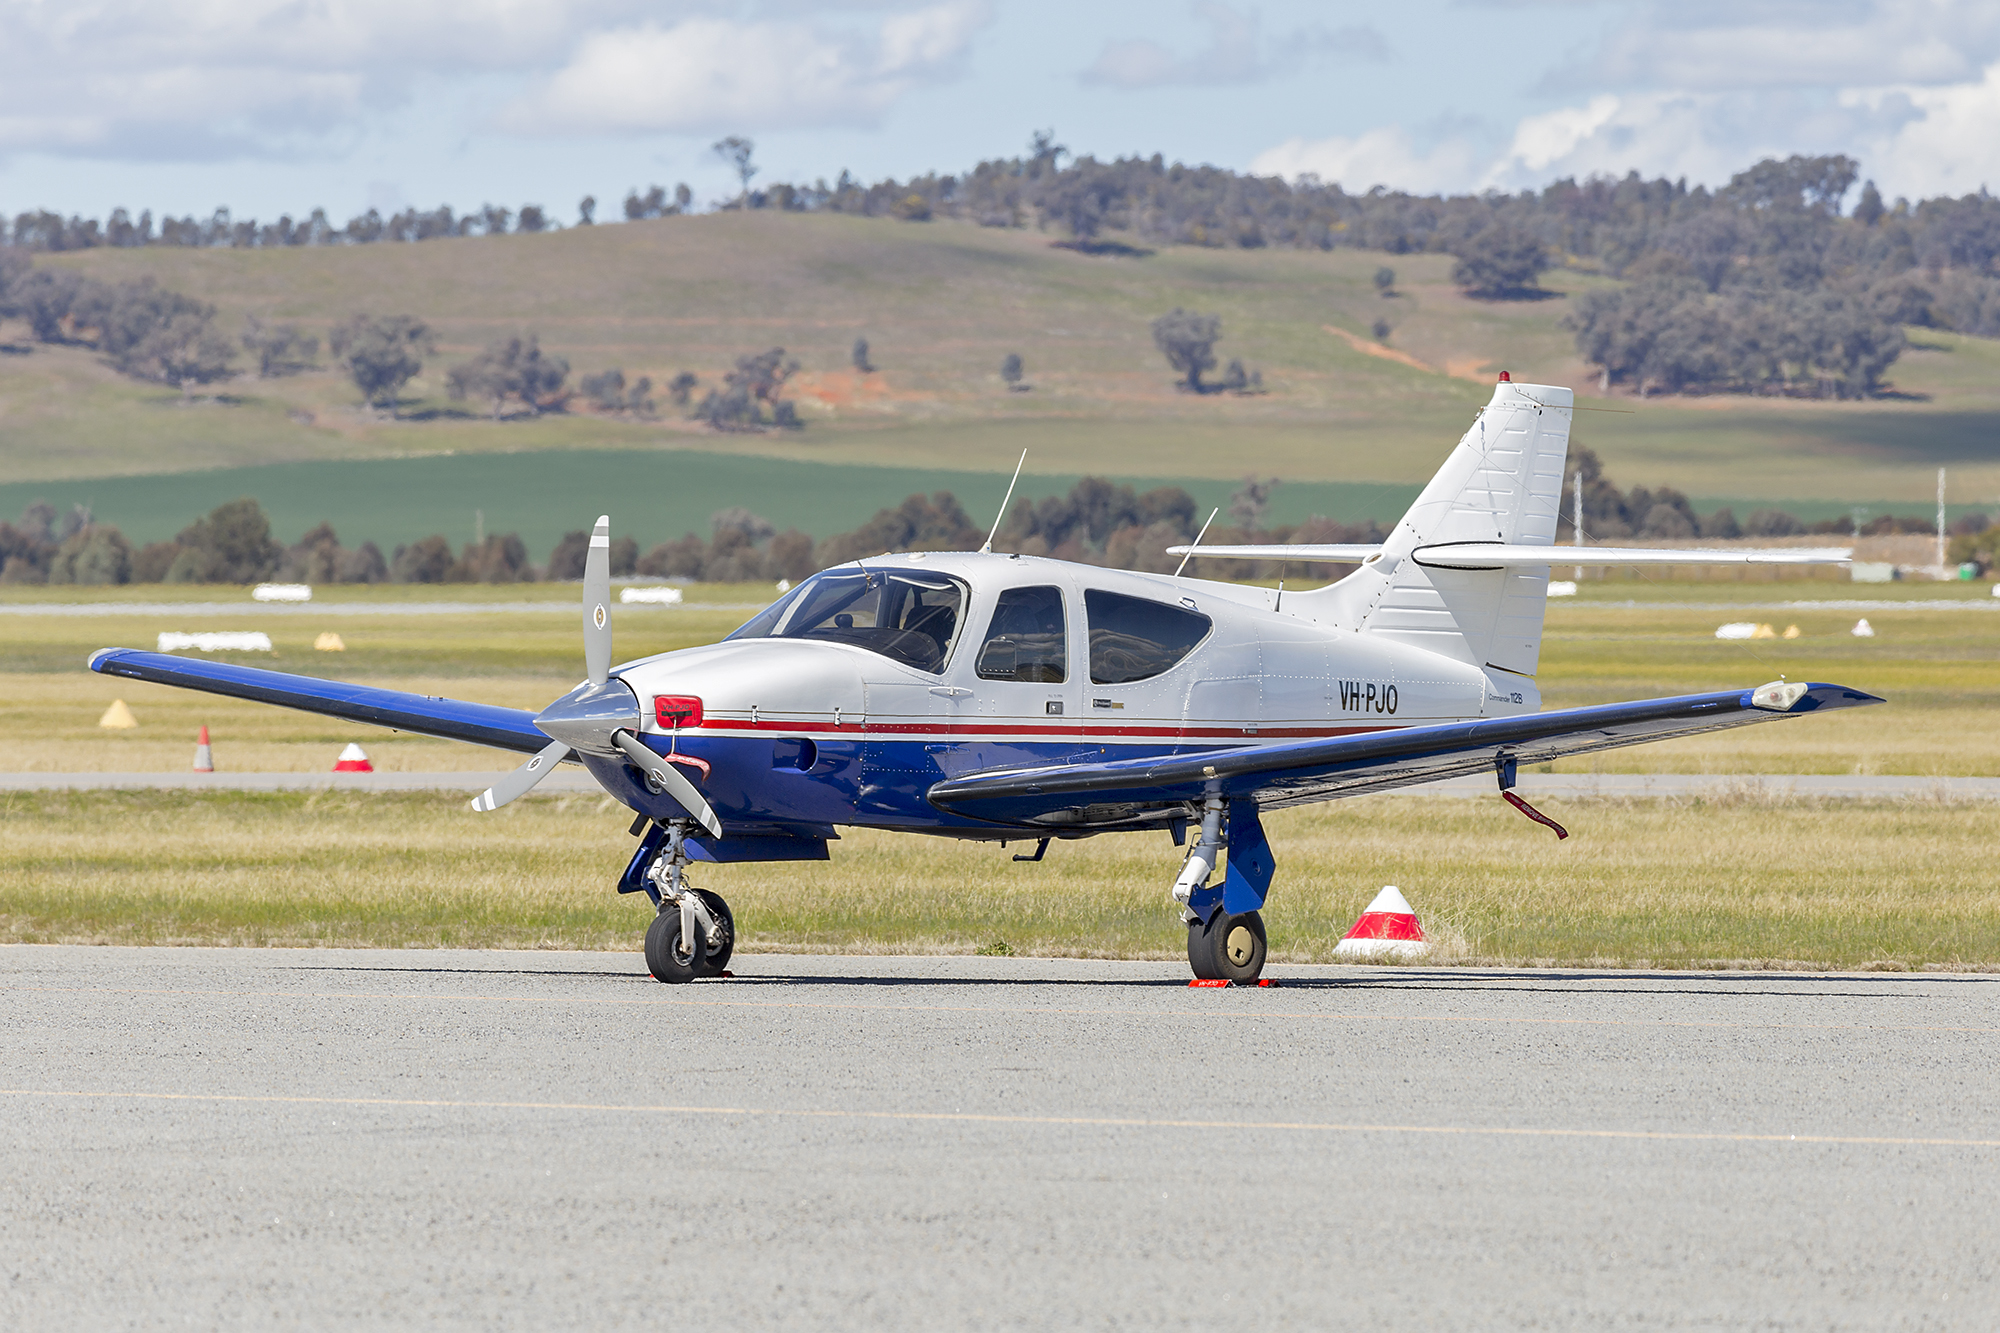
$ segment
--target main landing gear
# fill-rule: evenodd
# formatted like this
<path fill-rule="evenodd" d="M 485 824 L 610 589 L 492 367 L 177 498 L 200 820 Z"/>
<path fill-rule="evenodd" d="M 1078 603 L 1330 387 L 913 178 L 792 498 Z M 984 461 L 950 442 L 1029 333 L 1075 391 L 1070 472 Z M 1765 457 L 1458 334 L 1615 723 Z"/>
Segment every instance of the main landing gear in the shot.
<path fill-rule="evenodd" d="M 669 826 L 667 842 L 646 873 L 659 910 L 645 937 L 645 957 L 650 973 L 664 984 L 722 975 L 733 951 L 734 935 L 733 915 L 722 896 L 689 885 L 685 872 L 689 860 L 684 843 L 691 826 L 679 820 Z"/>
<path fill-rule="evenodd" d="M 1275 865 L 1253 803 L 1212 797 L 1203 802 L 1199 832 L 1174 886 L 1173 897 L 1181 904 L 1188 933 L 1188 957 L 1197 980 L 1229 982 L 1240 985 L 1256 985 L 1267 958 L 1267 935 L 1260 913 Z M 1226 849 L 1229 853 L 1223 884 L 1211 888 L 1207 882 Z"/>

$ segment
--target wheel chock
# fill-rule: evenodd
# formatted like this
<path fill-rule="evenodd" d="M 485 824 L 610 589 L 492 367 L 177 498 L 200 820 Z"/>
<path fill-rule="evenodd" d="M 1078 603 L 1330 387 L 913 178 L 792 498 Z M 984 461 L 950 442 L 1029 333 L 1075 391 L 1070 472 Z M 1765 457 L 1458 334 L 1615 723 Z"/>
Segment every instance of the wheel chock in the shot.
<path fill-rule="evenodd" d="M 1204 988 L 1237 986 L 1261 988 L 1269 988 L 1277 986 L 1277 981 L 1267 978 L 1261 978 L 1254 983 L 1242 983 L 1224 979 L 1196 978 L 1188 983 L 1189 988 Z"/>

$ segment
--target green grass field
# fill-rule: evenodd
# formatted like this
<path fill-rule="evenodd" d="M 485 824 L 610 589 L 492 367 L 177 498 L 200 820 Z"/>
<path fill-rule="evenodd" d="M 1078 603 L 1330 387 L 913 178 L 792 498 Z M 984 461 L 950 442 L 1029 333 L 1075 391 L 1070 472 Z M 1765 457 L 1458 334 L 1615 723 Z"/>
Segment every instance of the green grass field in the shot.
<path fill-rule="evenodd" d="M 1576 835 L 1561 844 L 1492 800 L 1372 796 L 1269 818 L 1280 873 L 1267 912 L 1274 963 L 1322 962 L 1382 883 L 1405 888 L 1445 964 L 1990 968 L 2000 966 L 2000 883 L 1988 871 L 2000 808 L 1929 803 L 1547 802 Z M 600 797 L 529 797 L 491 816 L 473 816 L 451 795 L 101 793 L 0 795 L 0 941 L 636 949 L 651 908 L 611 888 L 632 846 L 617 808 Z M 1015 865 L 1003 849 L 860 831 L 835 843 L 830 863 L 702 867 L 696 879 L 732 902 L 745 951 L 970 952 L 980 949 L 1083 956 L 1178 957 L 1184 939 L 1168 889 L 1178 854 L 1163 835 L 1108 836 L 1054 847 L 1042 864 Z"/>
<path fill-rule="evenodd" d="M 1409 889 L 1441 950 L 1438 960 L 1691 966 L 1726 960 L 1809 966 L 2000 967 L 2000 897 L 1989 866 L 2000 813 L 1988 805 L 1763 801 L 1549 802 L 1578 836 L 1561 844 L 1493 802 L 1412 795 L 1347 801 L 1272 818 L 1282 877 L 1270 916 L 1277 959 L 1320 962 L 1382 882 Z M 630 846 L 619 812 L 599 797 L 535 797 L 475 820 L 459 795 L 101 793 L 0 795 L 0 940 L 632 948 L 645 910 L 608 889 Z M 1983 587 L 1651 584 L 1641 605 L 1620 585 L 1587 583 L 1577 600 L 1552 603 L 1541 680 L 1550 707 L 1760 683 L 1781 673 L 1859 686 L 1888 696 L 1888 705 L 1621 751 L 1557 766 L 1611 772 L 2000 774 L 2000 624 Z M 342 724 L 321 717 L 85 673 L 84 655 L 106 644 L 150 645 L 160 628 L 264 629 L 278 650 L 256 664 L 533 709 L 571 687 L 579 669 L 573 586 L 452 589 L 469 602 L 540 601 L 550 610 L 387 614 L 416 591 L 402 586 L 354 590 L 383 615 L 110 615 L 6 614 L 0 626 L 0 771 L 176 771 L 188 766 L 196 728 L 209 725 L 219 766 L 228 771 L 324 771 L 344 744 L 359 739 L 385 771 L 492 771 L 519 756 Z M 858 832 L 839 842 L 830 865 L 713 868 L 705 881 L 731 897 L 750 947 L 961 952 L 1002 943 L 1019 952 L 1165 957 L 1181 947 L 1165 891 L 1175 855 L 1162 837 L 1107 837 L 1056 847 L 1042 866 L 1016 866 L 996 849 Z M 615 623 L 621 659 L 715 639 L 748 613 L 714 605 L 621 610 Z M 1751 617 L 1801 627 L 1795 640 L 1715 641 L 1719 620 Z M 754 604 L 762 587 L 691 588 L 696 602 Z M 96 721 L 112 698 L 125 698 L 142 725 L 106 732 Z M 1877 637 L 1852 637 L 1856 591 L 1890 605 L 1869 611 Z M 44 605 L 85 590 L 8 589 L 13 606 Z M 313 651 L 311 639 L 330 627 L 348 644 L 340 655 Z M 137 596 L 211 597 L 217 590 L 139 589 Z M 87 590 L 109 604 L 129 590 Z"/>
<path fill-rule="evenodd" d="M 472 541 L 481 512 L 486 533 L 519 533 L 534 559 L 543 561 L 564 532 L 586 528 L 609 509 L 617 536 L 635 536 L 645 548 L 692 531 L 707 537 L 715 511 L 743 504 L 782 528 L 797 527 L 817 537 L 850 530 L 913 493 L 953 492 L 978 523 L 990 524 L 1008 486 L 1008 473 L 838 464 L 686 450 L 652 452 L 582 449 L 503 454 L 463 454 L 369 461 L 315 461 L 168 474 L 0 484 L 0 516 L 12 516 L 34 501 L 47 500 L 63 512 L 80 503 L 139 543 L 168 539 L 218 504 L 247 494 L 257 497 L 278 535 L 289 542 L 323 520 L 332 521 L 345 545 L 375 540 L 385 552 L 438 531 L 459 546 Z M 1414 485 L 1289 483 L 1274 494 L 1272 522 L 1296 522 L 1316 513 L 1350 522 L 1403 512 L 1419 491 Z M 1169 484 L 1186 486 L 1206 513 L 1227 504 L 1235 483 L 1227 480 L 1127 477 L 1140 491 Z M 1068 492 L 1076 475 L 1024 477 L 1016 501 Z"/>
<path fill-rule="evenodd" d="M 1604 280 L 1568 270 L 1548 277 L 1557 299 L 1519 303 L 1472 302 L 1448 286 L 1448 257 L 1167 248 L 1145 259 L 1094 258 L 1052 248 L 1042 234 L 834 216 L 722 214 L 536 235 L 295 251 L 98 250 L 45 258 L 113 279 L 146 275 L 216 303 L 231 330 L 249 313 L 324 328 L 357 309 L 415 312 L 438 327 L 443 350 L 412 388 L 411 420 L 385 421 L 359 410 L 352 388 L 331 372 L 231 384 L 226 401 L 184 405 L 177 394 L 119 379 L 82 349 L 44 349 L 0 358 L 0 483 L 45 482 L 319 462 L 355 465 L 448 454 L 533 455 L 525 481 L 496 484 L 495 512 L 534 511 L 534 493 L 562 475 L 561 454 L 632 451 L 636 468 L 676 451 L 920 472 L 1002 473 L 1028 447 L 1030 474 L 1055 479 L 1086 473 L 1227 484 L 1254 470 L 1298 482 L 1412 487 L 1427 478 L 1504 366 L 1519 377 L 1589 387 L 1562 323 L 1569 297 Z M 1708 502 L 1924 509 L 1940 464 L 1954 469 L 1954 500 L 1969 506 L 2000 498 L 2000 342 L 1926 333 L 1894 371 L 1901 398 L 1846 404 L 1767 400 L 1586 400 L 1575 438 L 1598 451 L 1621 484 L 1673 485 Z M 442 368 L 495 336 L 532 330 L 582 373 L 614 365 L 661 380 L 684 367 L 712 380 L 738 354 L 781 343 L 805 363 L 797 387 L 807 431 L 720 441 L 676 421 L 642 423 L 578 414 L 512 423 L 463 416 L 441 396 Z M 1221 354 L 1261 368 L 1271 392 L 1256 398 L 1178 394 L 1147 332 L 1150 319 L 1176 304 L 1222 315 Z M 815 479 L 775 473 L 731 502 L 782 507 Z M 442 477 L 417 501 L 444 526 L 474 506 Z M 409 496 L 396 469 L 351 471 L 350 492 Z M 1007 393 L 996 371 L 1009 351 L 1025 357 L 1033 392 Z M 869 338 L 880 375 L 856 377 L 847 355 L 854 337 Z M 291 509 L 310 484 L 273 474 L 271 501 Z M 1379 298 L 1368 278 L 1385 259 L 1399 270 L 1398 296 Z M 1394 326 L 1385 349 L 1365 335 L 1378 315 Z M 313 514 L 356 527 L 366 508 Z"/>

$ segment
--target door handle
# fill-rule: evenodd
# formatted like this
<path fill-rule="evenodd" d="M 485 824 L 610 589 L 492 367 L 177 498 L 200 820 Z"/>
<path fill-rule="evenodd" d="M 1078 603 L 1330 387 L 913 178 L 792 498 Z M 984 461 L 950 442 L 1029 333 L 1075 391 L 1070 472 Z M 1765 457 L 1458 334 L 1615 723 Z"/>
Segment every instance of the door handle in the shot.
<path fill-rule="evenodd" d="M 934 695 L 950 699 L 956 699 L 969 697 L 974 693 L 971 689 L 963 687 L 938 686 L 929 688 L 929 692 Z"/>

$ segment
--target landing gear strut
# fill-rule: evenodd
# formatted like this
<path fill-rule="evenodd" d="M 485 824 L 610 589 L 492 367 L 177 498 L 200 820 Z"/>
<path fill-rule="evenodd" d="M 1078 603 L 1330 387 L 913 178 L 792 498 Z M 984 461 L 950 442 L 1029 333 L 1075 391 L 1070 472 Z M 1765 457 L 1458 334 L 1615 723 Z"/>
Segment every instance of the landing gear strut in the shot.
<path fill-rule="evenodd" d="M 685 878 L 689 859 L 684 843 L 691 826 L 682 820 L 670 825 L 667 843 L 646 874 L 657 892 L 658 914 L 645 935 L 645 956 L 650 973 L 662 983 L 676 983 L 722 974 L 733 952 L 734 934 L 733 914 L 719 894 L 694 888 Z"/>
<path fill-rule="evenodd" d="M 1183 907 L 1182 917 L 1187 926 L 1189 963 L 1196 979 L 1256 985 L 1267 958 L 1267 935 L 1260 913 L 1274 867 L 1254 802 L 1210 796 L 1202 802 L 1199 832 L 1176 881 L 1172 895 Z M 1222 885 L 1210 887 L 1209 878 L 1227 851 L 1227 870 Z"/>

